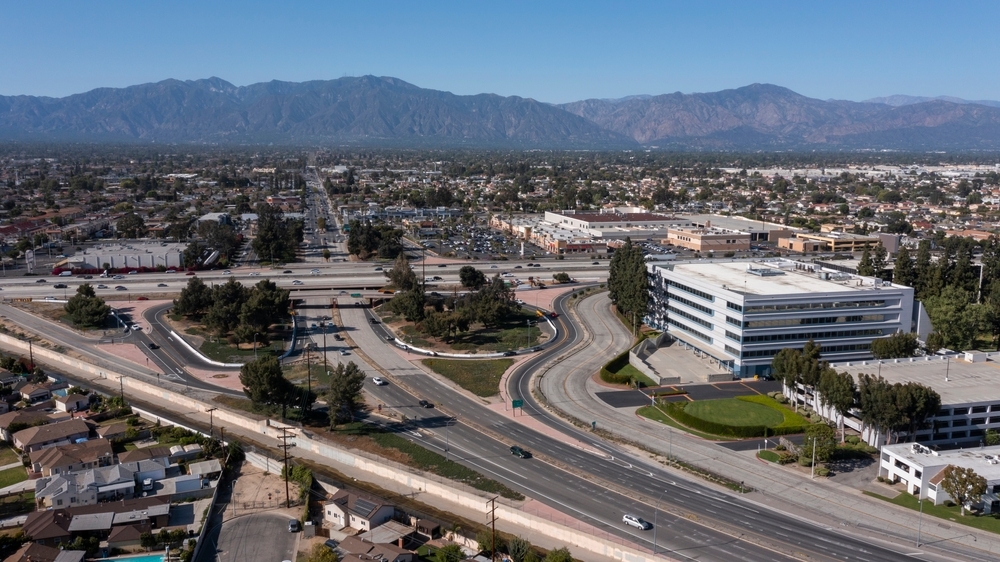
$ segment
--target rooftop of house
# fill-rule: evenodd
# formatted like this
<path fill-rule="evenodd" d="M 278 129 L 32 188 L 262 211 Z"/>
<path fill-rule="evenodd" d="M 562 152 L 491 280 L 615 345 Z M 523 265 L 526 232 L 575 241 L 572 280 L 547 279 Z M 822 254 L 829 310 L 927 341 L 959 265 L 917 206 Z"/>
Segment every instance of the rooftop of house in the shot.
<path fill-rule="evenodd" d="M 118 454 L 118 459 L 120 463 L 135 462 L 143 460 L 160 459 L 168 459 L 171 455 L 170 447 L 156 446 L 152 446 L 123 452 Z"/>
<path fill-rule="evenodd" d="M 81 434 L 86 435 L 89 433 L 90 429 L 86 422 L 80 419 L 71 419 L 63 421 L 28 428 L 20 431 L 14 434 L 14 439 L 26 446 L 58 440 Z"/>
<path fill-rule="evenodd" d="M 74 443 L 56 447 L 51 447 L 30 453 L 31 462 L 46 467 L 56 467 L 83 462 L 91 462 L 104 457 L 113 457 L 113 452 L 111 443 L 105 439 L 96 439 L 78 443 Z"/>
<path fill-rule="evenodd" d="M 356 515 L 366 519 L 372 517 L 379 509 L 385 505 L 381 500 L 372 497 L 366 498 L 344 490 L 339 490 L 331 499 L 328 503 L 338 504 L 342 508 Z"/>

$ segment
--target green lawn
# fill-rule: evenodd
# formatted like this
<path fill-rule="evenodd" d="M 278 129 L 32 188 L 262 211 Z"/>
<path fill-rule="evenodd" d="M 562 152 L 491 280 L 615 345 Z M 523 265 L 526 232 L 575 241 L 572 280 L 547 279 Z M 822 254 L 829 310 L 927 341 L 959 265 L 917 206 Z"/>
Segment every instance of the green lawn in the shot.
<path fill-rule="evenodd" d="M 804 417 L 797 413 L 789 407 L 765 395 L 757 395 L 737 396 L 739 401 L 757 404 L 770 408 L 780 413 L 784 420 L 776 426 L 773 425 L 769 427 L 801 427 L 808 426 L 810 422 Z"/>
<path fill-rule="evenodd" d="M 0 471 L 0 488 L 4 488 L 27 480 L 27 473 L 24 467 L 19 466 Z"/>
<path fill-rule="evenodd" d="M 626 364 L 615 373 L 617 374 L 629 377 L 631 379 L 639 381 L 640 385 L 644 387 L 651 387 L 658 386 L 654 381 L 630 364 Z"/>
<path fill-rule="evenodd" d="M 253 360 L 254 352 L 252 349 L 239 349 L 235 346 L 229 344 L 224 341 L 220 342 L 213 341 L 206 339 L 199 349 L 202 354 L 213 360 L 223 362 L 236 362 L 249 359 Z M 263 348 L 258 350 L 258 354 L 269 352 Z"/>
<path fill-rule="evenodd" d="M 750 402 L 733 399 L 720 399 L 716 400 L 701 400 L 692 402 L 686 405 L 684 411 L 693 416 L 709 421 L 732 426 L 762 426 L 773 427 L 782 423 L 784 418 L 781 412 L 767 406 Z"/>
<path fill-rule="evenodd" d="M 779 459 L 779 455 L 773 451 L 769 450 L 762 450 L 757 453 L 758 458 L 774 463 L 778 463 Z"/>
<path fill-rule="evenodd" d="M 500 380 L 503 374 L 513 363 L 513 359 L 505 358 L 501 359 L 481 360 L 423 359 L 423 364 L 439 374 L 451 380 L 463 388 L 481 397 L 489 397 L 498 394 Z"/>
<path fill-rule="evenodd" d="M 18 454 L 12 449 L 8 447 L 0 448 L 0 466 L 4 466 L 16 462 L 20 462 L 20 458 Z"/>
<path fill-rule="evenodd" d="M 525 348 L 537 345 L 542 332 L 537 325 L 537 315 L 525 311 L 521 311 L 504 320 L 502 324 L 495 327 L 486 328 L 480 324 L 474 324 L 468 332 L 461 333 L 445 342 L 452 349 L 458 351 L 500 352 Z M 411 324 L 407 324 L 398 329 L 401 339 L 416 347 L 433 347 L 434 343 L 431 338 L 422 334 Z M 532 323 L 532 327 L 527 326 L 528 320 Z"/>
<path fill-rule="evenodd" d="M 707 433 L 683 425 L 666 415 L 659 406 L 655 407 L 651 406 L 642 406 L 636 412 L 637 414 L 648 419 L 662 423 L 680 431 L 687 433 L 709 440 L 723 440 L 728 438 Z"/>
<path fill-rule="evenodd" d="M 25 513 L 29 513 L 35 511 L 34 491 L 28 491 L 21 494 L 8 496 L 4 498 L 0 499 L 0 515 L 5 517 Z"/>
<path fill-rule="evenodd" d="M 959 523 L 981 530 L 993 533 L 1000 533 L 1000 517 L 993 515 L 973 516 L 967 511 L 964 517 L 960 515 L 960 508 L 951 502 L 946 505 L 934 506 L 930 500 L 923 500 L 923 514 Z M 909 493 L 900 493 L 893 499 L 868 491 L 862 491 L 866 495 L 877 498 L 919 512 L 919 504 L 917 498 Z"/>

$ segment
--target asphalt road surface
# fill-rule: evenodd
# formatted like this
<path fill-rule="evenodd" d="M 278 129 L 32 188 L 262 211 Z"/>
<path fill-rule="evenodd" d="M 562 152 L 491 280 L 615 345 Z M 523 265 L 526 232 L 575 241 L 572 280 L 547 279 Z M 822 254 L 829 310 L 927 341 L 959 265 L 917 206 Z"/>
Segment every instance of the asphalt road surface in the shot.
<path fill-rule="evenodd" d="M 216 561 L 221 562 L 279 562 L 283 560 L 295 560 L 295 550 L 297 538 L 302 533 L 290 533 L 287 529 L 289 518 L 283 515 L 265 512 L 235 518 L 224 523 L 220 533 Z"/>

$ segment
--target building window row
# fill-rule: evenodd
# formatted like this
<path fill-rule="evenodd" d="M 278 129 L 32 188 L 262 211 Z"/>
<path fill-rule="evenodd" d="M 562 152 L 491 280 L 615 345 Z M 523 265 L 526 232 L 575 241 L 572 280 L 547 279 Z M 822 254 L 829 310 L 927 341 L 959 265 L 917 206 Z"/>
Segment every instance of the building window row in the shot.
<path fill-rule="evenodd" d="M 860 343 L 858 344 L 852 344 L 832 346 L 821 346 L 821 353 L 839 353 L 855 351 L 868 351 L 871 345 L 867 343 Z M 742 358 L 772 357 L 782 350 L 780 349 L 767 349 L 763 350 L 751 350 L 743 351 Z"/>
<path fill-rule="evenodd" d="M 973 418 L 969 420 L 963 418 L 952 420 L 934 420 L 933 426 L 935 430 L 939 428 L 955 427 L 959 427 L 968 425 L 977 426 L 996 424 L 1000 423 L 1000 417 L 994 416 L 987 418 L 985 417 Z"/>
<path fill-rule="evenodd" d="M 745 343 L 757 343 L 779 341 L 840 338 L 870 336 L 881 336 L 883 332 L 881 329 L 865 329 L 863 330 L 850 330 L 821 332 L 755 335 L 748 335 L 743 337 L 742 341 Z"/>
<path fill-rule="evenodd" d="M 725 351 L 730 354 L 739 358 L 740 354 L 739 350 L 728 345 L 725 345 Z"/>
<path fill-rule="evenodd" d="M 827 309 L 885 307 L 886 300 L 866 300 L 864 301 L 836 301 L 805 303 L 753 305 L 745 307 L 745 313 L 749 314 L 754 313 L 779 312 L 788 311 L 806 310 Z"/>
<path fill-rule="evenodd" d="M 737 303 L 729 302 L 727 300 L 727 308 L 740 312 L 743 312 L 744 308 L 743 306 Z"/>
<path fill-rule="evenodd" d="M 692 301 L 676 295 L 677 294 L 668 293 L 668 299 L 673 300 L 695 309 L 700 311 L 709 316 L 714 316 L 714 311 L 710 308 L 706 306 L 696 303 Z"/>
<path fill-rule="evenodd" d="M 678 315 L 701 325 L 711 330 L 713 329 L 713 324 L 694 315 L 671 306 L 666 307 L 670 313 Z"/>
<path fill-rule="evenodd" d="M 704 341 L 708 343 L 712 343 L 713 339 L 709 336 L 682 323 L 669 316 L 667 322 L 671 325 Z"/>
<path fill-rule="evenodd" d="M 877 322 L 885 320 L 885 315 L 877 314 L 875 315 L 860 315 L 829 317 L 807 318 L 797 318 L 762 320 L 750 320 L 745 323 L 745 328 L 768 328 L 792 326 L 818 324 L 831 324 L 865 322 Z"/>
<path fill-rule="evenodd" d="M 739 319 L 728 316 L 726 318 L 727 323 L 738 327 L 743 327 L 743 322 Z"/>
<path fill-rule="evenodd" d="M 710 302 L 714 302 L 714 296 L 708 293 L 682 284 L 670 279 L 666 279 L 668 286 L 676 288 L 706 300 Z"/>
<path fill-rule="evenodd" d="M 949 408 L 944 408 L 939 411 L 937 415 L 939 417 L 945 417 L 955 415 L 961 415 L 985 413 L 988 412 L 993 413 L 1000 412 L 1000 404 L 994 404 L 989 406 L 985 405 L 980 405 L 969 408 L 956 408 L 953 410 Z M 996 418 L 993 418 L 994 423 L 1000 422 L 1000 417 Z"/>
<path fill-rule="evenodd" d="M 741 342 L 742 340 L 740 335 L 727 330 L 726 329 L 725 335 L 726 333 L 726 337 L 732 340 L 737 342 Z"/>

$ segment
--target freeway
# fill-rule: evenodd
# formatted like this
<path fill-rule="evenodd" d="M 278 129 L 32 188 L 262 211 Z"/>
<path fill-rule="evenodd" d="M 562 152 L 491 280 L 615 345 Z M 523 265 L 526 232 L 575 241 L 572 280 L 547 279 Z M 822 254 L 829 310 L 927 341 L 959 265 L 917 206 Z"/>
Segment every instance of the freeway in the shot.
<path fill-rule="evenodd" d="M 742 548 L 761 548 L 756 543 L 776 545 L 780 552 L 805 552 L 816 558 L 848 560 L 898 560 L 904 555 L 895 550 L 814 525 L 675 475 L 595 438 L 592 434 L 550 418 L 537 404 L 529 414 L 557 430 L 591 446 L 598 454 L 580 449 L 562 439 L 537 432 L 496 413 L 406 361 L 372 329 L 367 309 L 348 307 L 341 310 L 344 325 L 357 345 L 393 375 L 392 381 L 401 384 L 407 392 L 387 391 L 395 385 L 373 389 L 372 393 L 387 404 L 400 405 L 413 404 L 418 396 L 437 401 L 448 416 L 464 420 L 476 420 L 472 433 L 464 434 L 468 449 L 487 447 L 474 458 L 494 458 L 507 452 L 474 431 L 481 428 L 493 435 L 503 436 L 504 446 L 513 443 L 532 449 L 546 459 L 558 459 L 557 465 L 569 468 L 565 472 L 557 466 L 544 466 L 541 473 L 525 474 L 526 481 L 489 467 L 476 467 L 562 511 L 613 533 L 620 531 L 620 515 L 627 510 L 651 521 L 656 515 L 657 497 L 675 514 L 685 515 L 669 525 L 670 531 L 661 544 L 684 548 L 672 541 L 700 537 L 705 539 L 698 556 L 727 559 L 776 559 L 777 553 L 716 552 L 725 545 L 737 544 Z M 534 356 L 517 368 L 520 374 L 527 373 L 555 357 L 562 359 L 579 340 L 578 332 L 566 320 L 560 323 L 567 337 L 541 354 Z M 567 501 L 550 502 L 546 499 L 568 488 Z M 603 499 L 596 508 L 585 496 L 596 493 Z M 640 535 L 635 542 L 651 547 L 651 537 Z M 450 428 L 452 444 L 464 423 Z M 605 487 L 604 482 L 629 493 L 627 497 Z M 580 487 L 572 483 L 577 476 L 591 484 Z M 432 419 L 422 429 L 433 429 L 441 421 Z M 687 516 L 706 523 L 702 526 L 687 520 Z M 730 534 L 717 532 L 716 527 L 732 530 Z M 533 405 L 533 400 L 528 393 L 520 395 Z M 530 463 L 521 463 L 519 473 Z M 742 534 L 744 540 L 733 540 Z"/>

